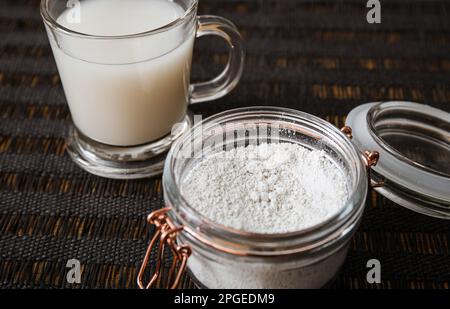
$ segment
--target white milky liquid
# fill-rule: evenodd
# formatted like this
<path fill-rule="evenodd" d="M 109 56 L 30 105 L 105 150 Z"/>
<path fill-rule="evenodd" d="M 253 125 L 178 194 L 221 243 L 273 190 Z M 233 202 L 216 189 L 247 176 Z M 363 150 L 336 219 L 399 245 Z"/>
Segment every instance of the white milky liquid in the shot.
<path fill-rule="evenodd" d="M 102 143 L 121 146 L 137 145 L 156 140 L 170 133 L 173 125 L 182 120 L 186 112 L 189 96 L 189 78 L 195 31 L 193 26 L 187 29 L 180 26 L 155 35 L 150 35 L 129 39 L 90 39 L 75 37 L 58 39 L 58 44 L 49 34 L 50 40 L 69 106 L 76 127 L 87 136 Z M 65 27 L 78 32 L 94 35 L 109 36 L 136 34 L 159 28 L 175 20 L 184 14 L 184 10 L 176 4 L 167 0 L 84 0 L 76 16 L 75 9 L 68 9 L 56 21 Z"/>

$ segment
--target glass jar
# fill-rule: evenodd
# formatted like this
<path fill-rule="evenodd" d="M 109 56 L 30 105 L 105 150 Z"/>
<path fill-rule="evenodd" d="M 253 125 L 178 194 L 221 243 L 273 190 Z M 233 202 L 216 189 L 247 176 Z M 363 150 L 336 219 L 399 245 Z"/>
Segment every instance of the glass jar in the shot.
<path fill-rule="evenodd" d="M 165 201 L 167 208 L 152 213 L 148 218 L 149 223 L 156 225 L 156 233 L 149 247 L 139 274 L 138 283 L 141 288 L 150 287 L 155 283 L 163 270 L 162 257 L 169 247 L 174 256 L 169 275 L 170 286 L 176 287 L 183 271 L 188 268 L 197 285 L 208 288 L 320 288 L 332 280 L 345 260 L 349 242 L 361 219 L 368 190 L 368 172 L 377 160 L 377 152 L 361 152 L 350 140 L 351 131 L 347 127 L 342 132 L 331 124 L 319 118 L 299 111 L 276 107 L 254 107 L 231 110 L 212 116 L 193 128 L 190 134 L 186 134 L 173 145 L 166 161 L 163 179 Z M 255 234 L 232 229 L 209 220 L 196 211 L 183 196 L 181 188 L 185 176 L 203 156 L 230 148 L 267 142 L 272 143 L 295 143 L 310 149 L 324 150 L 330 158 L 347 176 L 349 196 L 345 206 L 331 218 L 305 230 L 280 234 Z M 144 272 L 155 248 L 156 252 L 156 269 L 148 284 L 143 283 Z"/>

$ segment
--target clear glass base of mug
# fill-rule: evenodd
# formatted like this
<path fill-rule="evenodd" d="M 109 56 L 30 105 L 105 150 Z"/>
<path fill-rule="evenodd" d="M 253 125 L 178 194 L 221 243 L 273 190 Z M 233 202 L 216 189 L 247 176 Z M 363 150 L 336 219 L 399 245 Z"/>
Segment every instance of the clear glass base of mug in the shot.
<path fill-rule="evenodd" d="M 98 176 L 115 179 L 137 179 L 160 175 L 162 173 L 166 156 L 173 142 L 192 127 L 192 116 L 188 114 L 178 127 L 176 131 L 159 140 L 148 144 L 126 147 L 121 147 L 108 145 L 97 142 L 85 136 L 74 126 L 70 129 L 67 152 L 75 163 L 88 172 Z"/>

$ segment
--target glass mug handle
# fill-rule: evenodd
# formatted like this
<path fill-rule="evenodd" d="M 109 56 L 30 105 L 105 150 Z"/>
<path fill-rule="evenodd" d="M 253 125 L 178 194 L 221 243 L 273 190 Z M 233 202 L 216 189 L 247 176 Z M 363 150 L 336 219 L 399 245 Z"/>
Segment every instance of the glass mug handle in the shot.
<path fill-rule="evenodd" d="M 220 75 L 209 81 L 192 84 L 190 87 L 191 98 L 190 103 L 193 104 L 217 99 L 222 97 L 231 92 L 238 83 L 241 77 L 243 70 L 245 56 L 241 36 L 235 25 L 228 20 L 218 16 L 208 15 L 198 16 L 198 23 L 197 38 L 209 35 L 215 35 L 224 39 L 229 47 L 229 57 L 227 65 Z"/>

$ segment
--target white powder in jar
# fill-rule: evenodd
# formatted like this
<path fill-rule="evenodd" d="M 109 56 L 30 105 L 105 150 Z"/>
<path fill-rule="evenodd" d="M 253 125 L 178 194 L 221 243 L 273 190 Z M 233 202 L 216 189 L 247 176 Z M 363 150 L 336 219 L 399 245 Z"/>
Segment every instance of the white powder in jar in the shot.
<path fill-rule="evenodd" d="M 230 151 L 208 155 L 194 165 L 182 181 L 181 190 L 185 198 L 198 212 L 217 223 L 237 229 L 251 232 L 268 234 L 296 231 L 310 227 L 326 220 L 343 208 L 348 198 L 348 186 L 345 172 L 324 151 L 310 150 L 300 145 L 288 143 L 281 143 L 237 148 Z M 196 247 L 188 261 L 188 266 L 191 272 L 201 284 L 209 288 L 319 288 L 329 282 L 344 262 L 348 247 L 348 242 L 340 245 L 330 252 L 326 250 L 313 257 L 295 257 L 278 262 L 270 259 L 265 261 L 240 259 L 215 253 L 213 249 L 209 250 Z"/>
<path fill-rule="evenodd" d="M 326 220 L 338 212 L 346 203 L 348 196 L 347 180 L 343 171 L 324 151 L 310 150 L 298 144 L 286 143 L 275 143 L 240 147 L 206 156 L 197 164 L 192 169 L 183 180 L 181 187 L 182 193 L 190 205 L 210 220 L 228 227 L 249 232 L 269 234 L 299 231 L 313 226 Z"/>

